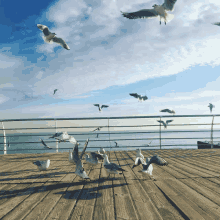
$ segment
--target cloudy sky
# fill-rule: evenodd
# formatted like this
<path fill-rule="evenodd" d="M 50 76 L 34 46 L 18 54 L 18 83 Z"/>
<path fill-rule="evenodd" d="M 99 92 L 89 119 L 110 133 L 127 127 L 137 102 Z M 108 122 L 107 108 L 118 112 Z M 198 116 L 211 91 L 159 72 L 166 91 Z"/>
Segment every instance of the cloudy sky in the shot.
<path fill-rule="evenodd" d="M 1 119 L 56 117 L 81 117 L 153 115 L 167 115 L 159 112 L 163 108 L 173 108 L 177 114 L 211 114 L 208 107 L 209 101 L 215 105 L 212 113 L 217 114 L 220 106 L 220 27 L 212 24 L 214 22 L 220 22 L 220 0 L 177 0 L 174 11 L 174 19 L 165 25 L 160 25 L 158 18 L 130 20 L 122 16 L 120 11 L 131 12 L 147 8 L 151 9 L 153 4 L 162 4 L 163 0 L 60 0 L 56 1 L 50 0 L 28 1 L 30 0 L 13 1 L 13 8 L 10 1 L 1 0 L 0 13 L 0 26 L 1 30 L 0 61 L 1 74 L 0 89 Z M 63 38 L 71 49 L 67 51 L 57 44 L 46 44 L 42 38 L 43 33 L 37 28 L 37 24 L 43 24 L 48 26 L 51 32 L 55 32 L 57 36 Z M 128 93 L 136 93 L 148 96 L 148 100 L 140 103 Z M 99 113 L 98 108 L 92 105 L 97 103 L 104 104 L 111 106 Z M 59 89 L 54 96 L 53 94 L 54 89 Z"/>

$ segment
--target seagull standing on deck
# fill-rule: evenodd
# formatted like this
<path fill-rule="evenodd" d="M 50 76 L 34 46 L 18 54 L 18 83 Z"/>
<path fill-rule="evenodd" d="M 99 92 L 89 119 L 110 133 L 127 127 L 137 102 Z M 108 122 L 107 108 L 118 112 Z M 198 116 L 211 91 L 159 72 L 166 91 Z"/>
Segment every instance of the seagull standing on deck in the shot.
<path fill-rule="evenodd" d="M 165 23 L 165 26 L 168 20 L 172 20 L 174 16 L 175 15 L 169 14 L 165 11 L 173 11 L 174 7 L 174 3 L 175 4 L 177 0 L 164 0 L 164 3 L 161 5 L 154 4 L 152 7 L 155 9 L 145 9 L 134 12 L 129 12 L 131 13 L 125 12 L 121 12 L 124 17 L 131 19 L 137 19 L 142 18 L 142 19 L 147 18 L 151 18 L 158 17 L 159 15 L 160 21 L 160 25 L 161 23 L 161 19 L 163 19 Z"/>
<path fill-rule="evenodd" d="M 44 38 L 45 42 L 50 43 L 54 42 L 59 44 L 64 48 L 68 50 L 70 50 L 69 46 L 66 43 L 62 38 L 57 38 L 55 35 L 57 34 L 53 33 L 50 32 L 48 27 L 44 25 L 40 24 L 37 24 L 37 26 L 44 34 Z"/>
<path fill-rule="evenodd" d="M 48 159 L 49 160 L 41 161 L 36 161 L 32 163 L 36 165 L 37 165 L 39 170 L 42 171 L 48 170 L 46 169 L 48 168 L 50 164 L 50 160 Z"/>
<path fill-rule="evenodd" d="M 95 107 L 96 105 L 99 109 L 100 114 L 102 110 L 102 108 L 106 108 L 110 106 L 106 105 L 101 105 L 101 106 L 98 104 L 94 104 Z"/>
<path fill-rule="evenodd" d="M 104 155 L 104 163 L 103 163 L 105 168 L 109 174 L 118 174 L 117 170 L 118 171 L 126 171 L 123 169 L 118 165 L 114 163 L 109 162 L 108 157 L 105 153 Z"/>
<path fill-rule="evenodd" d="M 136 93 L 130 93 L 129 95 L 134 97 L 138 99 L 140 101 L 144 101 L 148 99 L 148 97 L 147 96 L 143 96 Z"/>
<path fill-rule="evenodd" d="M 208 106 L 210 109 L 210 113 L 212 113 L 212 110 L 215 106 L 211 103 L 210 102 Z"/>
<path fill-rule="evenodd" d="M 86 154 L 85 157 L 87 164 L 88 162 L 90 166 L 94 166 L 98 164 L 99 163 L 101 163 L 97 160 L 100 159 L 104 160 L 102 159 L 104 159 L 102 155 L 99 154 L 94 152 L 90 152 L 90 155 Z"/>
<path fill-rule="evenodd" d="M 174 120 L 166 120 L 166 124 L 164 121 L 160 120 L 158 120 L 158 122 L 163 124 L 164 128 L 167 128 L 168 123 L 172 122 Z"/>

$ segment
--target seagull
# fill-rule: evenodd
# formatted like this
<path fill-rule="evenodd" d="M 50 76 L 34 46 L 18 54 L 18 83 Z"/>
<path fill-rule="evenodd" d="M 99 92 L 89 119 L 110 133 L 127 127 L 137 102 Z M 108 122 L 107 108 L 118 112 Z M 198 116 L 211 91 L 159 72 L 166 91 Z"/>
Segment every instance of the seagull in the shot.
<path fill-rule="evenodd" d="M 48 27 L 44 25 L 40 24 L 37 24 L 37 26 L 44 34 L 44 38 L 45 42 L 50 43 L 51 43 L 51 41 L 59 44 L 64 48 L 68 50 L 70 50 L 69 46 L 66 43 L 62 38 L 57 38 L 55 35 L 57 34 L 53 33 L 50 32 Z"/>
<path fill-rule="evenodd" d="M 148 99 L 148 97 L 146 96 L 142 96 L 136 93 L 130 93 L 129 95 L 134 97 L 138 99 L 140 101 L 144 101 Z"/>
<path fill-rule="evenodd" d="M 147 18 L 160 17 L 160 25 L 161 23 L 161 18 L 163 18 L 166 26 L 167 19 L 168 20 L 172 20 L 174 16 L 175 15 L 169 14 L 165 11 L 173 11 L 174 7 L 174 3 L 175 4 L 177 0 L 164 0 L 164 3 L 161 5 L 154 4 L 152 7 L 155 9 L 144 9 L 134 12 L 129 13 L 125 12 L 121 12 L 123 16 L 128 18 L 131 19 L 136 19 L 143 18 L 141 19 Z"/>
<path fill-rule="evenodd" d="M 49 166 L 50 164 L 50 160 L 48 159 L 49 160 L 41 161 L 36 161 L 32 163 L 36 165 L 37 165 L 39 170 L 41 171 L 45 171 Z"/>
<path fill-rule="evenodd" d="M 84 154 L 88 144 L 89 140 L 89 138 L 85 143 L 85 145 L 83 149 L 81 154 L 80 155 L 79 157 L 78 147 L 79 145 L 78 141 L 76 144 L 75 142 L 75 148 L 74 146 L 73 152 L 69 151 L 69 161 L 72 163 L 77 164 L 78 160 L 81 159 L 82 159 L 83 154 Z"/>
<path fill-rule="evenodd" d="M 108 157 L 105 153 L 104 156 L 104 166 L 108 173 L 111 174 L 118 174 L 117 170 L 118 171 L 126 171 L 123 169 L 118 165 L 114 163 L 109 162 Z"/>
<path fill-rule="evenodd" d="M 101 131 L 99 130 L 103 127 L 99 127 L 94 130 L 93 129 L 93 133 L 95 131 Z"/>
<path fill-rule="evenodd" d="M 164 110 L 160 110 L 160 112 L 167 112 L 173 114 L 175 114 L 175 111 L 174 110 L 166 109 L 162 109 Z"/>
<path fill-rule="evenodd" d="M 57 92 L 55 91 L 58 91 L 58 89 L 55 89 L 53 95 Z"/>
<path fill-rule="evenodd" d="M 62 133 L 60 133 L 62 134 L 57 137 L 53 137 L 58 140 L 59 140 L 59 144 L 61 142 L 64 142 L 68 141 L 73 144 L 76 144 L 77 142 L 75 138 L 73 136 L 69 135 L 68 134 L 66 131 Z"/>
<path fill-rule="evenodd" d="M 152 163 L 154 163 L 161 166 L 168 165 L 168 162 L 163 159 L 160 157 L 156 155 L 157 156 L 150 157 L 152 158 L 147 158 L 146 161 L 146 163 L 142 163 L 143 168 L 142 172 L 148 173 L 148 174 L 152 175 L 153 168 Z"/>
<path fill-rule="evenodd" d="M 95 107 L 96 105 L 99 109 L 99 112 L 103 111 L 100 109 L 105 108 L 110 107 L 107 105 L 101 105 L 101 108 L 99 104 L 94 104 Z"/>
<path fill-rule="evenodd" d="M 116 144 L 115 147 L 118 147 L 118 143 L 117 142 L 113 142 Z"/>
<path fill-rule="evenodd" d="M 165 122 L 161 120 L 157 120 L 158 122 L 163 124 L 164 128 L 167 128 L 168 123 L 172 122 L 174 120 L 166 120 L 166 124 Z"/>
<path fill-rule="evenodd" d="M 99 154 L 94 152 L 90 152 L 90 157 L 87 153 L 85 156 L 86 162 L 90 164 L 92 166 L 97 165 L 99 163 L 98 159 L 104 159 L 102 155 Z"/>
<path fill-rule="evenodd" d="M 44 148 L 53 149 L 50 147 L 40 138 L 41 143 L 46 147 Z"/>
<path fill-rule="evenodd" d="M 142 166 L 143 166 L 142 172 L 148 173 L 148 174 L 152 176 L 153 166 L 151 163 L 147 168 L 147 164 L 150 162 L 150 158 L 146 158 L 146 164 L 143 160 Z"/>
<path fill-rule="evenodd" d="M 9 139 L 8 141 L 8 148 L 10 148 Z"/>
<path fill-rule="evenodd" d="M 208 107 L 210 108 L 210 113 L 212 113 L 212 110 L 215 106 L 211 103 L 210 102 Z"/>
<path fill-rule="evenodd" d="M 89 179 L 89 178 L 85 171 L 83 167 L 82 160 L 83 154 L 84 154 L 88 144 L 89 140 L 88 138 L 87 141 L 86 140 L 84 148 L 80 156 L 78 156 L 78 146 L 77 143 L 75 146 L 77 146 L 76 149 L 77 149 L 74 153 L 73 156 L 73 160 L 77 160 L 76 163 L 76 167 L 75 174 L 79 176 L 84 179 Z"/>

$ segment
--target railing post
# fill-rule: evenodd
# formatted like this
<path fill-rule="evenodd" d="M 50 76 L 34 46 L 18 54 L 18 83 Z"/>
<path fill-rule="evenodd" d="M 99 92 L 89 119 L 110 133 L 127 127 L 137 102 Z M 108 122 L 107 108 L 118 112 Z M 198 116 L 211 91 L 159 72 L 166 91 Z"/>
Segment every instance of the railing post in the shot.
<path fill-rule="evenodd" d="M 3 128 L 4 142 L 4 154 L 7 154 L 7 150 L 6 139 L 6 135 L 3 122 L 2 123 Z"/>
<path fill-rule="evenodd" d="M 110 160 L 111 147 L 112 149 L 111 144 L 110 138 L 109 125 L 109 118 L 108 120 L 108 127 L 109 139 L 110 147 L 109 158 Z"/>
<path fill-rule="evenodd" d="M 211 130 L 211 149 L 213 149 L 213 126 L 214 118 L 214 114 L 213 116 Z"/>
<path fill-rule="evenodd" d="M 161 123 L 160 124 L 160 134 L 159 132 L 160 136 L 160 150 L 161 148 Z M 160 121 L 161 121 L 161 117 L 160 116 Z"/>
<path fill-rule="evenodd" d="M 58 140 L 56 138 L 56 153 L 58 153 Z M 56 132 L 57 134 L 57 121 L 55 121 L 55 126 Z"/>

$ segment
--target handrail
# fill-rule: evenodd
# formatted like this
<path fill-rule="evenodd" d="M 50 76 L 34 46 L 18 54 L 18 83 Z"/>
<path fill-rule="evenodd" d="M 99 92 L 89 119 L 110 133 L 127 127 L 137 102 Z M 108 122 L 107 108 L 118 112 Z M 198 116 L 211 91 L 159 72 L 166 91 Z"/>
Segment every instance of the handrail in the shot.
<path fill-rule="evenodd" d="M 24 138 L 24 141 L 10 141 L 10 146 L 17 145 L 18 148 L 14 149 L 7 149 L 8 152 L 30 150 L 32 151 L 45 150 L 45 148 L 20 148 L 19 145 L 23 145 L 34 144 L 38 144 L 38 146 L 43 146 L 40 142 L 32 141 L 28 141 L 28 136 L 38 137 L 37 136 L 49 137 L 53 135 L 55 130 L 56 132 L 67 131 L 69 135 L 78 135 L 83 137 L 76 140 L 79 142 L 84 142 L 88 137 L 88 135 L 93 137 L 89 139 L 91 143 L 97 142 L 97 144 L 101 142 L 105 144 L 105 147 L 112 149 L 113 148 L 117 149 L 112 142 L 115 141 L 122 141 L 120 144 L 120 148 L 128 148 L 147 147 L 164 149 L 164 147 L 181 146 L 196 146 L 198 145 L 193 143 L 189 144 L 178 143 L 180 144 L 165 143 L 169 140 L 210 140 L 210 137 L 190 137 L 164 137 L 165 135 L 181 133 L 194 132 L 200 133 L 203 132 L 210 132 L 210 129 L 203 127 L 196 130 L 187 128 L 184 130 L 174 129 L 170 130 L 171 128 L 189 126 L 189 127 L 198 126 L 204 126 L 211 125 L 211 140 L 219 141 L 220 137 L 213 137 L 213 132 L 220 132 L 220 129 L 213 130 L 213 127 L 220 125 L 220 123 L 214 123 L 214 117 L 219 117 L 220 114 L 217 115 L 182 115 L 136 116 L 112 117 L 76 118 L 40 118 L 18 119 L 8 119 L 0 120 L 5 125 L 0 131 L 6 132 L 8 137 L 20 137 Z M 186 119 L 186 123 L 172 123 L 168 125 L 168 129 L 164 129 L 162 123 L 152 124 L 152 120 L 147 125 L 147 120 L 140 120 L 137 122 L 133 120 L 134 125 L 118 125 L 121 123 L 110 124 L 110 120 L 116 119 L 119 121 L 124 119 L 156 119 L 161 120 L 164 118 L 197 118 L 212 117 L 212 123 L 194 123 L 189 123 Z M 30 123 L 31 128 L 22 123 L 23 128 L 20 126 L 12 128 L 7 127 L 7 122 L 23 122 L 26 121 L 54 121 L 56 126 L 40 124 L 35 127 Z M 73 121 L 77 120 L 77 126 L 57 126 L 59 121 L 68 121 Z M 52 148 L 58 152 L 58 141 L 53 139 L 43 140 L 47 143 L 56 143 L 56 147 Z M 84 125 L 87 120 L 98 120 L 98 125 Z M 159 141 L 148 146 L 138 141 Z M 103 132 L 93 132 L 94 128 L 98 127 L 102 127 Z M 0 153 L 2 152 L 1 145 L 6 146 L 6 138 L 3 143 L 0 143 Z M 79 129 L 79 132 L 71 131 L 67 129 Z M 130 145 L 125 145 L 123 141 L 130 141 Z M 102 136 L 100 139 L 94 138 L 97 134 Z M 81 129 L 90 129 L 92 130 L 83 132 Z M 96 146 L 88 146 L 88 148 L 100 148 Z M 83 125 L 80 126 L 79 120 L 83 120 Z M 107 120 L 108 120 L 101 124 L 99 120 Z M 108 135 L 108 138 L 104 139 L 102 135 Z M 128 135 L 128 137 L 119 137 L 119 135 Z M 140 145 L 134 145 L 131 141 L 134 141 Z M 0 138 L 7 137 L 4 135 L 0 135 Z M 64 148 L 60 148 L 63 150 L 73 148 Z M 106 146 L 105 142 L 109 142 L 109 145 Z M 22 131 L 19 133 L 14 133 L 17 131 Z M 154 136 L 158 134 L 159 138 Z M 109 130 L 114 127 L 113 131 Z M 40 128 L 41 132 L 37 133 Z M 132 136 L 130 135 L 140 135 L 138 136 Z M 127 128 L 135 128 L 133 129 L 126 129 Z M 140 128 L 141 131 L 136 130 Z M 119 128 L 125 128 L 120 130 Z M 145 134 L 150 136 L 144 136 Z M 159 126 L 159 131 L 157 130 Z M 154 135 L 153 137 L 149 135 Z"/>

